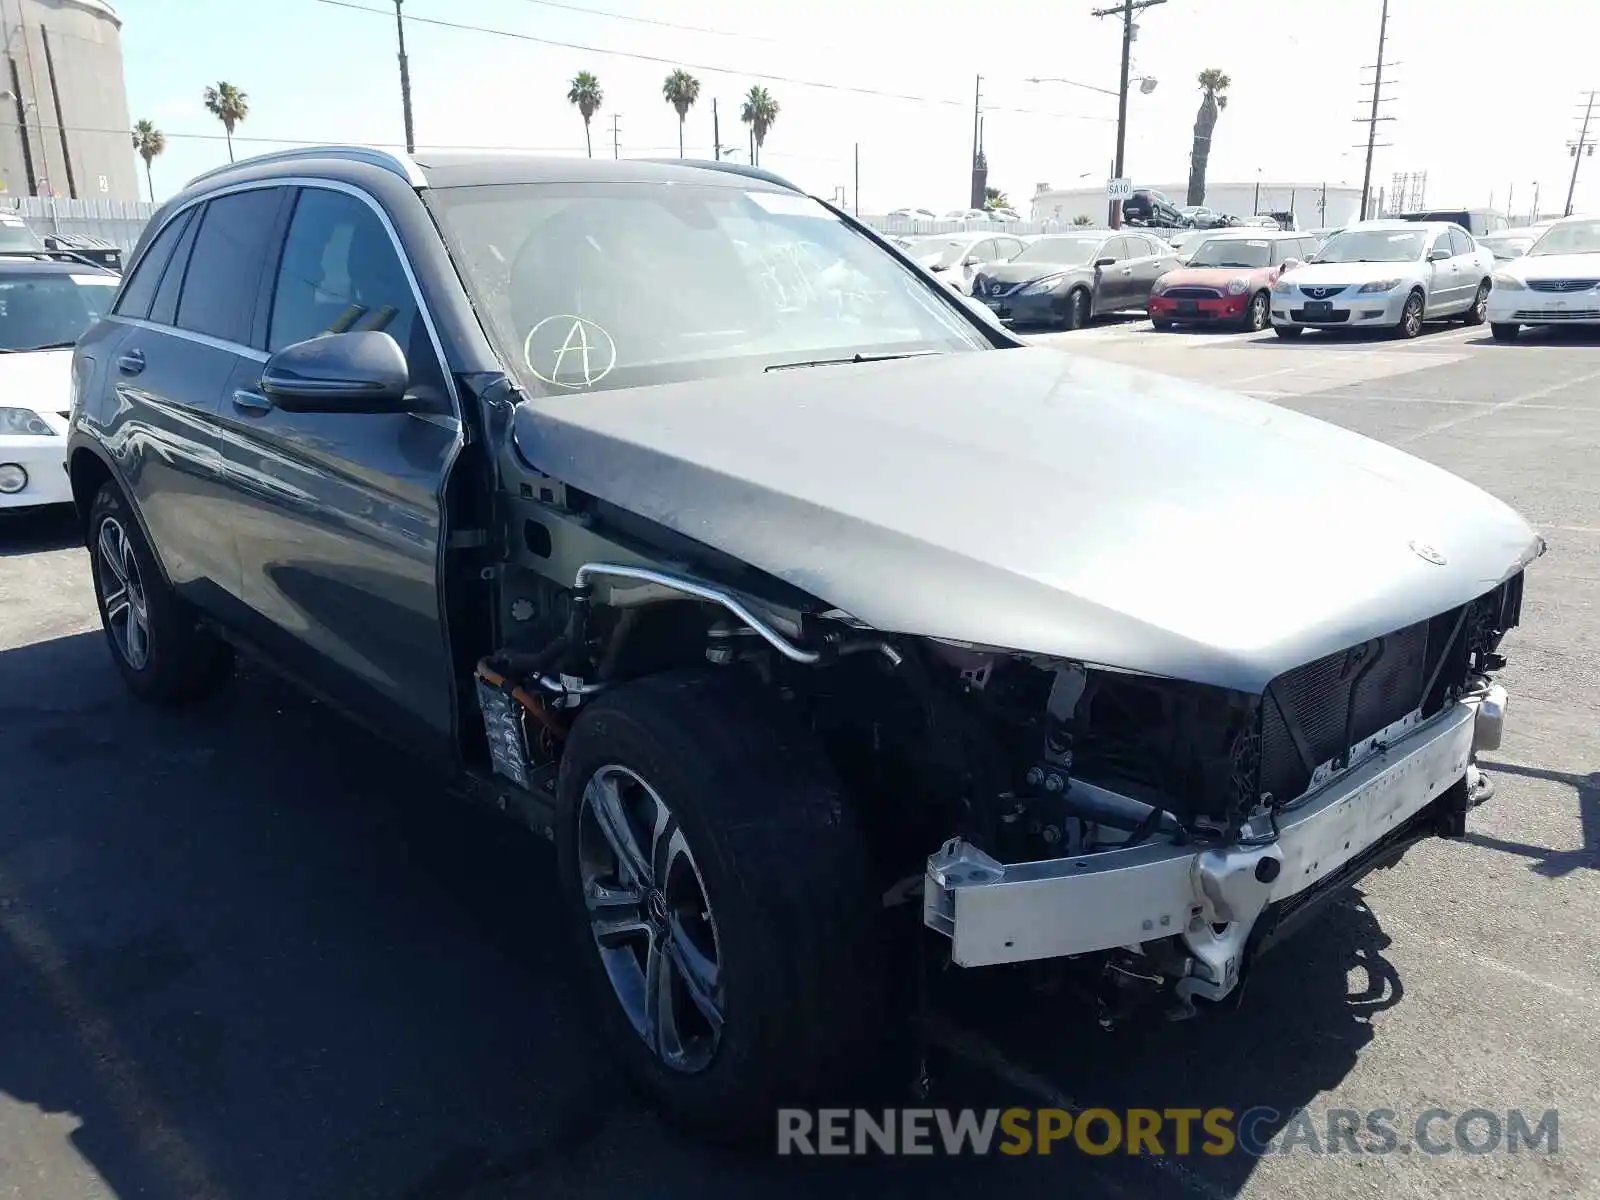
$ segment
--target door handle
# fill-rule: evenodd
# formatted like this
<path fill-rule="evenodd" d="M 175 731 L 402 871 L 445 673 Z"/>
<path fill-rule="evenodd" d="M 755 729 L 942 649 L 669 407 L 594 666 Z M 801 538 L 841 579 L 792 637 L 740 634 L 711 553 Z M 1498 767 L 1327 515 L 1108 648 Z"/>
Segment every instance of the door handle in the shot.
<path fill-rule="evenodd" d="M 140 374 L 145 367 L 146 361 L 142 352 L 138 350 L 131 350 L 120 355 L 117 360 L 117 367 L 121 374 L 132 376 Z"/>
<path fill-rule="evenodd" d="M 1121 273 L 1125 276 L 1131 275 L 1133 272 L 1132 266 L 1123 268 Z"/>
<path fill-rule="evenodd" d="M 241 389 L 233 393 L 232 402 L 235 409 L 243 413 L 254 415 L 263 415 L 272 411 L 274 407 L 273 402 L 266 396 L 260 393 Z"/>

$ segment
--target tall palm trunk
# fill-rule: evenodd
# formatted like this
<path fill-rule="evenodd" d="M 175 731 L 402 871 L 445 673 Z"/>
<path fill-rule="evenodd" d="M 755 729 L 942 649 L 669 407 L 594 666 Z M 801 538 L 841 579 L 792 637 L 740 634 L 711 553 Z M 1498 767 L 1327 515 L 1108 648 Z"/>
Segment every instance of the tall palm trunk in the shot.
<path fill-rule="evenodd" d="M 1207 170 L 1213 135 L 1219 116 L 1219 108 L 1215 96 L 1209 91 L 1205 91 L 1194 126 L 1194 136 L 1186 203 L 1190 205 L 1203 205 L 1205 196 Z"/>
<path fill-rule="evenodd" d="M 587 156 L 592 159 L 592 147 L 590 131 L 590 119 L 588 115 L 584 115 L 586 147 Z"/>
<path fill-rule="evenodd" d="M 153 180 L 151 169 L 151 161 L 147 158 L 145 162 L 147 178 L 147 186 L 152 204 L 154 203 Z"/>
<path fill-rule="evenodd" d="M 681 160 L 684 156 L 684 137 L 685 115 L 680 113 L 680 121 L 679 140 L 680 144 L 679 151 L 679 156 Z"/>
<path fill-rule="evenodd" d="M 235 158 L 231 140 L 232 129 L 225 125 L 225 135 L 230 163 L 234 162 Z"/>

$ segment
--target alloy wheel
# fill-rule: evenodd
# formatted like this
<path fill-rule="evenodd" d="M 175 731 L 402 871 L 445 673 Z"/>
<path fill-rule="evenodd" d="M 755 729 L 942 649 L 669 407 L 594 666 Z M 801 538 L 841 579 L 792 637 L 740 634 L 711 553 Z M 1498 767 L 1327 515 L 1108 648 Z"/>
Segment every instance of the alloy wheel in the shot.
<path fill-rule="evenodd" d="M 592 934 L 606 974 L 628 1020 L 653 1054 L 667 1067 L 692 1075 L 708 1068 L 720 1044 L 725 1013 L 720 942 L 701 873 L 675 815 L 648 782 L 627 767 L 608 764 L 593 773 L 583 791 L 578 817 L 578 856 L 580 879 Z"/>
<path fill-rule="evenodd" d="M 1249 329 L 1254 332 L 1258 332 L 1264 329 L 1268 322 L 1268 297 L 1262 293 L 1258 293 L 1253 298 L 1248 312 L 1247 323 Z"/>
<path fill-rule="evenodd" d="M 142 671 L 149 662 L 150 624 L 147 596 L 131 542 L 123 525 L 113 516 L 102 521 L 96 543 L 96 577 L 108 629 L 119 653 L 131 670 Z"/>
<path fill-rule="evenodd" d="M 1412 338 L 1420 335 L 1423 323 L 1423 304 L 1420 296 L 1413 295 L 1407 298 L 1402 317 L 1402 330 L 1405 337 Z"/>

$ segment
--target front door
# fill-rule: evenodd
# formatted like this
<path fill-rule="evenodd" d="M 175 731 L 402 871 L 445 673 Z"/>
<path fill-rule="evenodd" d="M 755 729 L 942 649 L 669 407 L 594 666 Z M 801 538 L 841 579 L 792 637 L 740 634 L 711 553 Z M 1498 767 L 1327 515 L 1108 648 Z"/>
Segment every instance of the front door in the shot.
<path fill-rule="evenodd" d="M 1426 311 L 1430 317 L 1441 316 L 1456 310 L 1462 306 L 1459 296 L 1461 289 L 1460 280 L 1461 272 L 1459 260 L 1455 257 L 1448 230 L 1441 230 L 1430 245 L 1430 285 Z M 1439 251 L 1443 251 L 1444 257 L 1433 259 Z"/>
<path fill-rule="evenodd" d="M 454 761 L 454 680 L 442 613 L 440 569 L 444 486 L 462 439 L 457 417 L 405 412 L 365 414 L 291 413 L 274 407 L 259 390 L 257 375 L 235 379 L 221 407 L 229 471 L 252 511 L 236 532 L 242 583 L 257 639 L 303 679 L 343 708 L 445 765 Z M 449 412 L 446 375 L 397 240 L 373 200 L 348 190 L 309 185 L 299 192 L 282 251 L 264 339 L 268 353 L 327 332 L 369 329 L 390 333 L 408 357 L 414 394 L 427 393 Z"/>
<path fill-rule="evenodd" d="M 1119 310 L 1127 305 L 1133 289 L 1132 284 L 1133 267 L 1129 262 L 1128 238 L 1119 236 L 1105 240 L 1098 255 L 1099 259 L 1113 259 L 1111 263 L 1098 269 L 1097 276 L 1095 313 L 1111 313 Z"/>

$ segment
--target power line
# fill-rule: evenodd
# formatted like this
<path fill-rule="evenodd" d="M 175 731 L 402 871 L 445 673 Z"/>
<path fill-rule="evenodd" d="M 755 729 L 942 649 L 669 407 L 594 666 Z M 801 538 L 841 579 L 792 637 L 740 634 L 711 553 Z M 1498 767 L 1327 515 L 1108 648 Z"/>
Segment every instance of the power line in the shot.
<path fill-rule="evenodd" d="M 730 31 L 701 26 L 677 23 L 660 19 L 591 8 L 552 0 L 525 0 L 525 2 L 548 8 L 680 31 L 777 44 L 788 44 L 790 39 L 758 34 Z M 834 47 L 818 46 L 819 49 L 829 49 Z"/>
<path fill-rule="evenodd" d="M 933 97 L 827 82 L 799 77 L 693 62 L 636 52 L 616 50 L 537 36 L 521 32 L 427 17 L 408 15 L 406 19 L 410 24 L 423 24 L 457 31 L 484 34 L 543 45 L 730 76 L 747 77 L 828 91 L 964 108 L 967 101 L 943 97 Z M 1110 117 L 1022 108 L 992 106 L 990 111 L 1002 111 L 1016 114 L 1110 123 Z M 321 4 L 389 18 L 390 14 L 382 10 L 344 0 L 316 0 Z"/>

